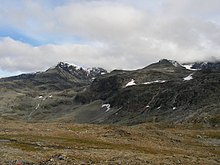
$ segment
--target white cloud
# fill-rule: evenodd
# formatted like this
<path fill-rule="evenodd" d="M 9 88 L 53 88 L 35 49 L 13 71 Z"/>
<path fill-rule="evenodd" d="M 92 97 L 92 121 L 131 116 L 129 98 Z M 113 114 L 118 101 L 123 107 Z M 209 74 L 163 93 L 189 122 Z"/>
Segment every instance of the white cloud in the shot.
<path fill-rule="evenodd" d="M 38 70 L 47 69 L 47 67 L 55 65 L 57 62 L 65 60 L 71 63 L 83 64 L 88 65 L 91 63 L 94 63 L 93 58 L 95 60 L 101 51 L 97 47 L 93 47 L 88 45 L 79 45 L 75 44 L 61 45 L 53 45 L 51 44 L 42 46 L 34 47 L 30 45 L 14 40 L 10 38 L 3 38 L 0 42 L 0 50 L 1 54 L 0 59 L 0 66 L 2 70 L 17 71 L 34 71 Z M 88 55 L 89 52 L 90 58 Z"/>
<path fill-rule="evenodd" d="M 109 69 L 119 68 L 128 69 L 143 67 L 162 58 L 168 58 L 184 62 L 214 58 L 220 61 L 220 4 L 219 0 L 193 0 L 178 1 L 174 0 L 151 0 L 147 1 L 141 0 L 137 1 L 127 0 L 115 0 L 85 1 L 67 1 L 61 5 L 54 5 L 50 7 L 44 5 L 44 1 L 24 1 L 18 6 L 10 4 L 6 7 L 2 4 L 0 15 L 0 26 L 11 26 L 36 40 L 49 42 L 52 38 L 56 44 L 48 44 L 35 47 L 29 44 L 14 40 L 11 38 L 3 38 L 0 42 L 0 63 L 1 69 L 5 69 L 11 71 L 30 71 L 41 70 L 56 64 L 59 61 L 65 61 L 86 66 L 100 66 Z M 68 42 L 75 38 L 79 37 L 81 41 Z"/>
<path fill-rule="evenodd" d="M 51 44 L 40 46 L 35 47 L 9 38 L 2 38 L 0 41 L 0 53 L 1 51 L 0 60 L 0 69 L 13 72 L 16 71 L 24 71 L 22 72 L 44 70 L 51 66 L 53 66 L 59 62 L 62 61 L 83 66 L 84 67 L 100 66 L 110 70 L 113 68 L 122 68 L 122 63 L 125 62 L 124 66 L 128 68 L 131 66 L 129 62 L 130 58 L 125 56 L 121 56 L 117 54 L 113 51 L 109 47 L 102 44 L 87 45 L 83 44 L 71 44 L 57 45 Z"/>
<path fill-rule="evenodd" d="M 68 34 L 78 34 L 95 39 L 101 40 L 105 39 L 109 40 L 113 39 L 117 39 L 128 36 L 132 33 L 136 32 L 137 29 L 142 25 L 143 19 L 144 14 L 141 12 L 129 6 L 124 5 L 108 4 L 109 5 L 97 3 L 93 4 L 87 3 L 89 4 L 74 4 L 67 6 L 56 8 L 55 11 L 57 18 L 57 23 L 65 27 Z M 62 26 L 60 30 L 62 32 Z"/>

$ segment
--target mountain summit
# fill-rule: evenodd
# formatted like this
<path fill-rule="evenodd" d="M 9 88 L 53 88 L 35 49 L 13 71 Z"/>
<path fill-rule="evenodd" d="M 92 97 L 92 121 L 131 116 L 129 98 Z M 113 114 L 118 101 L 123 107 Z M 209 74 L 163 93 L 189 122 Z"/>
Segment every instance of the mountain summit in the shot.
<path fill-rule="evenodd" d="M 86 68 L 86 69 L 82 67 L 75 65 L 71 65 L 67 63 L 61 62 L 59 62 L 57 66 L 54 68 L 60 68 L 77 78 L 81 80 L 87 80 L 91 81 L 95 79 L 95 78 L 99 76 L 107 73 L 108 72 L 104 69 L 99 67 Z"/>

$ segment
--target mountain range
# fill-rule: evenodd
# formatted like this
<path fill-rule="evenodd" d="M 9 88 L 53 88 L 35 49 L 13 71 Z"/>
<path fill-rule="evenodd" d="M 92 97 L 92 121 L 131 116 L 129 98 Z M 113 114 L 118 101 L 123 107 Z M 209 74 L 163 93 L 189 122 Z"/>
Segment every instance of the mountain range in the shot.
<path fill-rule="evenodd" d="M 0 79 L 0 118 L 12 120 L 22 120 L 30 122 L 51 122 L 55 121 L 77 123 L 114 124 L 131 125 L 148 122 L 163 122 L 172 124 L 177 123 L 199 123 L 208 126 L 219 126 L 220 118 L 220 62 L 206 62 L 181 64 L 176 61 L 164 59 L 152 64 L 144 68 L 131 71 L 123 70 L 114 70 L 108 73 L 105 69 L 96 67 L 87 69 L 61 62 L 45 71 L 31 74 L 24 74 Z"/>

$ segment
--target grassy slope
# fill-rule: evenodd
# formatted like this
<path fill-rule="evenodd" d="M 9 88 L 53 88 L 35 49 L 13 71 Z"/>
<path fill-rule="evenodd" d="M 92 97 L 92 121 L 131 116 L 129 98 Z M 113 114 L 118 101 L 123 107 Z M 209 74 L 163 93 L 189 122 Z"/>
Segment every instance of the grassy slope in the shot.
<path fill-rule="evenodd" d="M 51 123 L 50 124 L 46 123 L 30 124 L 19 122 L 9 122 L 1 119 L 0 140 L 13 140 L 10 142 L 0 142 L 0 153 L 1 157 L 0 164 L 8 164 L 17 160 L 23 160 L 29 163 L 41 164 L 101 164 L 151 164 L 155 165 L 164 164 L 197 164 L 216 165 L 220 163 L 219 155 L 220 135 L 220 130 L 202 128 L 193 126 L 185 127 L 179 126 L 173 127 L 149 124 L 145 124 L 128 127 L 127 126 L 93 125 L 87 125 Z"/>

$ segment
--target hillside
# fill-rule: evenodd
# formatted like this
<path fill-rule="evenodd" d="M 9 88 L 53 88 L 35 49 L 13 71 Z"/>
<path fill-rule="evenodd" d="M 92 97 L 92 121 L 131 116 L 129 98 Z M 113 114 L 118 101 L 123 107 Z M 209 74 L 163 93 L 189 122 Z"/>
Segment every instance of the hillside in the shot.
<path fill-rule="evenodd" d="M 94 78 L 102 75 L 107 73 L 107 71 L 101 68 L 96 68 L 86 69 L 60 62 L 56 67 L 50 68 L 44 72 L 40 72 L 31 74 L 24 74 L 16 76 L 5 78 L 0 79 L 0 90 L 1 94 L 0 105 L 0 117 L 8 119 L 17 120 L 21 119 L 27 121 L 34 121 L 47 120 L 52 121 L 67 114 L 69 110 L 71 110 L 73 102 L 73 98 L 76 93 L 84 90 L 84 88 L 91 84 Z"/>
<path fill-rule="evenodd" d="M 79 67 L 63 63 L 59 63 L 56 67 L 48 69 L 47 71 L 33 74 L 27 74 L 6 78 L 0 80 L 1 98 L 1 103 L 0 114 L 2 118 L 9 119 L 20 119 L 31 122 L 48 122 L 57 121 L 61 122 L 84 123 L 120 124 L 131 125 L 148 122 L 179 123 L 200 123 L 206 126 L 219 126 L 220 116 L 220 99 L 220 72 L 218 68 L 215 68 L 208 62 L 209 68 L 197 68 L 187 69 L 182 65 L 175 61 L 163 59 L 144 68 L 132 71 L 119 70 L 115 70 L 109 73 L 101 68 L 84 69 Z"/>
<path fill-rule="evenodd" d="M 143 69 L 129 72 L 127 71 L 114 71 L 104 76 L 97 78 L 91 85 L 88 90 L 78 94 L 77 95 L 76 99 L 82 103 L 92 102 L 99 99 L 104 101 L 105 104 L 109 104 L 111 108 L 103 118 L 98 118 L 93 121 L 96 123 L 106 123 L 131 124 L 136 124 L 146 122 L 169 122 L 167 123 L 197 122 L 213 124 L 212 121 L 219 121 L 219 112 L 220 106 L 219 102 L 220 94 L 220 75 L 219 71 L 196 70 L 196 71 L 188 70 L 180 65 L 175 65 L 171 62 L 167 60 L 162 60 Z"/>

